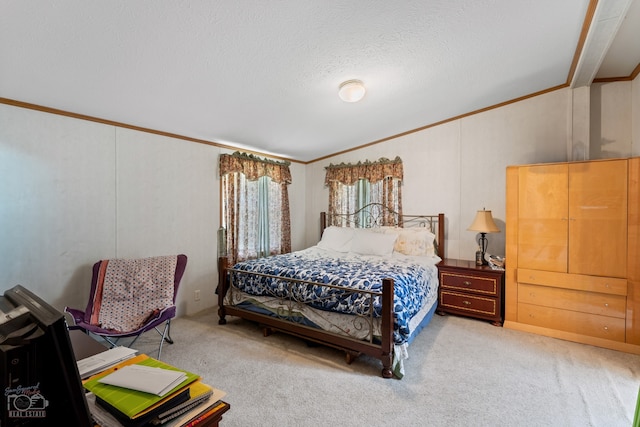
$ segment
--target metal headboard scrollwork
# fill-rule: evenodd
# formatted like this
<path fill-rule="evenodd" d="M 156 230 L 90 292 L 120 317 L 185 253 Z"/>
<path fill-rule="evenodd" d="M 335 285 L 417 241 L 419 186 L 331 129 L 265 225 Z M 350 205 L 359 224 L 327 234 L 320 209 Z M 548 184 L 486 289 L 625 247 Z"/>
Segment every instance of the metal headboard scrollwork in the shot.
<path fill-rule="evenodd" d="M 348 213 L 342 214 L 338 213 L 329 215 L 326 215 L 327 221 L 327 226 L 333 225 L 342 227 L 365 228 L 376 228 L 384 226 L 391 226 L 395 227 L 402 226 L 402 217 L 396 212 L 380 203 L 370 203 L 352 213 Z"/>

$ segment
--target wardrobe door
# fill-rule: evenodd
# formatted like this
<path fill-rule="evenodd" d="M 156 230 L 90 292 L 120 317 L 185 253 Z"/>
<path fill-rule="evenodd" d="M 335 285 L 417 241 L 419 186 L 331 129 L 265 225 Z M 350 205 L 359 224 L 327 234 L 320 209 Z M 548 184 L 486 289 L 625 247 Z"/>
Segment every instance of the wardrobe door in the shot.
<path fill-rule="evenodd" d="M 612 160 L 569 164 L 569 273 L 613 277 L 626 277 L 627 271 L 627 160 Z"/>
<path fill-rule="evenodd" d="M 519 169 L 518 188 L 519 199 L 518 204 L 518 268 L 563 272 L 567 272 L 568 230 L 567 212 L 568 206 L 568 164 L 563 164 L 526 166 Z"/>

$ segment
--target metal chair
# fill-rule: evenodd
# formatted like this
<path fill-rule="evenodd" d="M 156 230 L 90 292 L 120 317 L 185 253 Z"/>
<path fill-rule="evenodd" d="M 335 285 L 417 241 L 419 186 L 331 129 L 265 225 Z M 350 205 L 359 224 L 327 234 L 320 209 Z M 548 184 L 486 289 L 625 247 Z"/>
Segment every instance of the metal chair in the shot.
<path fill-rule="evenodd" d="M 114 348 L 122 338 L 135 337 L 127 346 L 131 347 L 143 333 L 153 329 L 161 336 L 157 356 L 160 360 L 163 343 L 174 344 L 170 334 L 170 323 L 176 312 L 175 303 L 179 286 L 187 264 L 187 255 L 182 254 L 168 257 L 156 257 L 133 260 L 101 260 L 94 264 L 89 300 L 84 311 L 68 307 L 64 310 L 71 315 L 75 324 L 69 326 L 69 329 L 77 329 L 102 337 Z M 113 318 L 134 319 L 142 317 L 143 321 L 130 328 L 115 328 L 107 322 L 100 321 L 110 316 Z M 125 298 L 113 298 L 109 301 L 103 300 L 114 294 L 114 285 L 121 293 L 126 293 Z M 164 294 L 164 298 L 151 302 L 145 299 L 144 295 Z M 173 295 L 170 299 L 167 279 L 173 273 Z M 168 271 L 166 260 L 175 257 L 175 271 Z M 152 306 L 156 302 L 164 302 L 162 307 Z M 164 286 L 166 289 L 154 289 L 153 286 Z M 138 282 L 137 277 L 146 277 Z M 166 270 L 158 272 L 154 268 Z M 141 300 L 147 301 L 142 305 Z M 162 276 L 166 280 L 159 280 Z"/>

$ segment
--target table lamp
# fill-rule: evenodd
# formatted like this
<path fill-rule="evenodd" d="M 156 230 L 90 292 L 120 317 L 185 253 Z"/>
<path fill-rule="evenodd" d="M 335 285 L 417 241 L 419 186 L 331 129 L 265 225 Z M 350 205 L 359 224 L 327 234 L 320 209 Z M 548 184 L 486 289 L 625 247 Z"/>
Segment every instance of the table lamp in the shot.
<path fill-rule="evenodd" d="M 485 255 L 488 241 L 487 242 L 486 233 L 491 233 L 500 232 L 500 229 L 496 225 L 492 217 L 492 214 L 490 210 L 488 211 L 484 209 L 477 211 L 476 215 L 472 224 L 468 227 L 467 231 L 475 231 L 480 233 L 479 243 L 481 250 L 481 265 L 488 265 Z"/>

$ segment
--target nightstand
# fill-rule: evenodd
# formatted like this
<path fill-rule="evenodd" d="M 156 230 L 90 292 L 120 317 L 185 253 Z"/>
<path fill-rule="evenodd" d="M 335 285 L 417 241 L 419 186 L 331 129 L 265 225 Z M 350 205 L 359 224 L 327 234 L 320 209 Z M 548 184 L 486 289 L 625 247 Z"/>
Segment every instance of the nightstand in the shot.
<path fill-rule="evenodd" d="M 504 318 L 504 270 L 495 270 L 488 266 L 476 266 L 474 261 L 451 259 L 445 259 L 438 264 L 439 276 L 439 289 L 437 313 L 441 315 L 447 313 L 466 316 L 491 321 L 493 325 L 502 326 Z"/>

